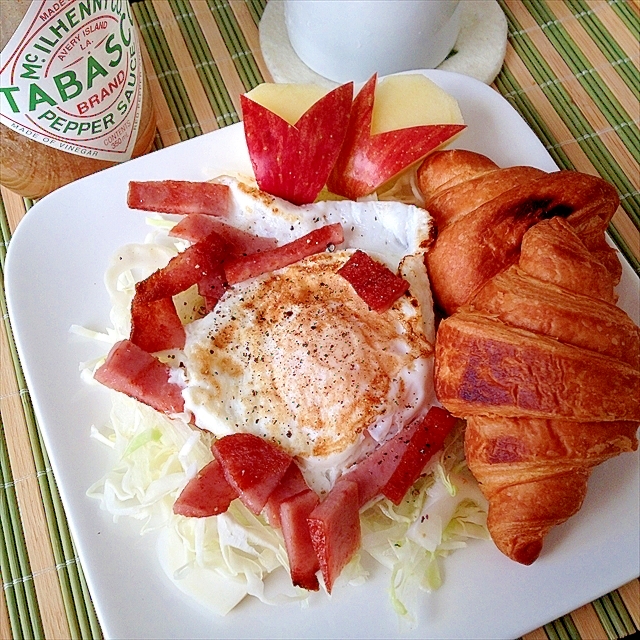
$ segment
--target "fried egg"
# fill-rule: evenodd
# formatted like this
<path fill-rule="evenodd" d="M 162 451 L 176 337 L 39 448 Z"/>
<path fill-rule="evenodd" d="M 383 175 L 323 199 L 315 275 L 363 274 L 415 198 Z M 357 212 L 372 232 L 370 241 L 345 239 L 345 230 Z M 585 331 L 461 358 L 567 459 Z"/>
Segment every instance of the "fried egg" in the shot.
<path fill-rule="evenodd" d="M 327 223 L 342 222 L 346 242 L 334 251 L 317 254 L 292 265 L 232 286 L 208 315 L 187 325 L 183 377 L 185 407 L 194 417 L 196 425 L 220 437 L 237 432 L 249 432 L 272 440 L 297 458 L 308 482 L 318 491 L 327 491 L 341 471 L 433 403 L 433 319 L 431 295 L 421 253 L 429 241 L 431 222 L 425 210 L 395 202 L 324 202 L 298 207 L 268 195 L 241 181 L 227 178 L 236 204 L 229 223 L 256 234 L 276 237 L 281 245 Z M 357 247 L 403 275 L 410 285 L 409 291 L 385 313 L 373 312 L 338 271 Z"/>

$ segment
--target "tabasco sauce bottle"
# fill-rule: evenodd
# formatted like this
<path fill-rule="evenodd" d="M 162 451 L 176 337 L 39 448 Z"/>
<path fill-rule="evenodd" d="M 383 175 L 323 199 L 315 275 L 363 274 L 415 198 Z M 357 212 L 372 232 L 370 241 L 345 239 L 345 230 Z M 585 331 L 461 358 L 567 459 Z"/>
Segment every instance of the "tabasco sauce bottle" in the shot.
<path fill-rule="evenodd" d="M 139 44 L 130 5 L 126 0 L 0 0 L 0 183 L 23 196 L 38 198 L 69 182 L 150 151 L 155 135 L 155 121 L 150 93 L 147 88 Z"/>

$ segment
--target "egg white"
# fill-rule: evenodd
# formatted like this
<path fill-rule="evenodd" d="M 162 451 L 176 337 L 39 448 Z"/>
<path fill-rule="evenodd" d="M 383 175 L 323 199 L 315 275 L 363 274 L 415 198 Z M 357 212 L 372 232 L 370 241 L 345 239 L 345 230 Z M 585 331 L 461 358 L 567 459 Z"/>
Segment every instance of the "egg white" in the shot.
<path fill-rule="evenodd" d="M 259 190 L 252 182 L 229 176 L 221 176 L 216 181 L 228 185 L 231 191 L 233 204 L 226 222 L 234 227 L 259 235 L 276 238 L 281 245 L 290 242 L 326 224 L 342 223 L 345 241 L 341 248 L 360 249 L 385 264 L 395 272 L 403 258 L 408 255 L 423 253 L 431 243 L 434 227 L 431 217 L 423 208 L 394 201 L 357 201 L 345 200 L 316 202 L 308 205 L 298 206 Z"/>

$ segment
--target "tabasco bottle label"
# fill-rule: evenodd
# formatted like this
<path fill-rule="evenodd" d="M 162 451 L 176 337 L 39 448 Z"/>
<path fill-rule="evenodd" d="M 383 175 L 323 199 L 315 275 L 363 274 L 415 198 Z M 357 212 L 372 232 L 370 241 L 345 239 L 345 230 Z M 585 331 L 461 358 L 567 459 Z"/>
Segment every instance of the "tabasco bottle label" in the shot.
<path fill-rule="evenodd" d="M 31 4 L 22 21 L 0 55 L 0 122 L 24 136 L 63 151 L 87 157 L 118 162 L 130 159 L 136 141 L 141 115 L 143 83 L 143 66 L 129 2 L 125 0 L 35 0 Z"/>

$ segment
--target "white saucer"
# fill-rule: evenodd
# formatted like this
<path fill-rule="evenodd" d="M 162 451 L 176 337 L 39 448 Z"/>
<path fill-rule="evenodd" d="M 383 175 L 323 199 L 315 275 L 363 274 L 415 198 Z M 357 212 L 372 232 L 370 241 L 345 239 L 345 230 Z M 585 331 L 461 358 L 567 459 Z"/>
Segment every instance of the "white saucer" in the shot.
<path fill-rule="evenodd" d="M 496 0 L 463 0 L 462 7 L 460 32 L 454 48 L 456 52 L 438 66 L 437 68 L 473 77 L 487 84 L 491 84 L 501 69 L 505 57 L 507 38 L 507 22 L 504 14 Z M 301 60 L 292 48 L 286 28 L 284 14 L 284 4 L 282 0 L 268 0 L 259 26 L 260 44 L 265 62 L 275 82 L 286 83 L 313 83 L 330 88 L 337 87 L 336 83 L 316 73 Z"/>

